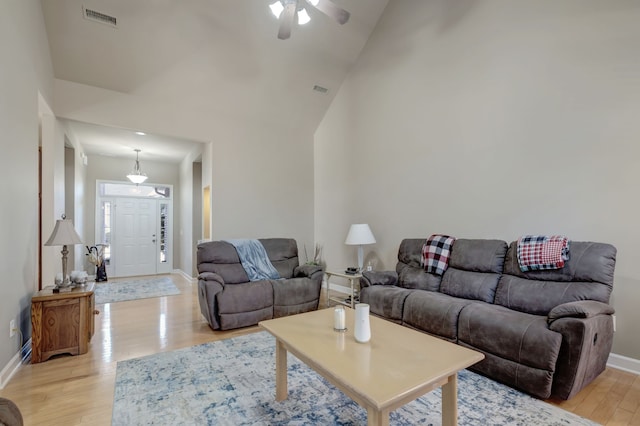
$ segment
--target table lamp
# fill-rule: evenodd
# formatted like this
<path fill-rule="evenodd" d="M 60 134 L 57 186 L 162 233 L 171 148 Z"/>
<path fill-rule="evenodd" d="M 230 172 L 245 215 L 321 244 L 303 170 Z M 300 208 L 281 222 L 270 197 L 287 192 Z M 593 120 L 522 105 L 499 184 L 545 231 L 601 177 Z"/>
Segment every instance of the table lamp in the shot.
<path fill-rule="evenodd" d="M 358 245 L 358 272 L 363 272 L 363 245 L 368 244 L 372 244 L 376 243 L 375 238 L 368 224 L 352 224 L 346 237 L 345 244 L 350 245 Z"/>
<path fill-rule="evenodd" d="M 63 246 L 61 253 L 62 255 L 62 272 L 63 278 L 62 283 L 55 287 L 66 287 L 70 285 L 70 281 L 67 272 L 67 257 L 69 252 L 67 246 L 68 245 L 82 244 L 81 240 L 74 228 L 72 221 L 65 218 L 67 217 L 63 213 L 62 218 L 63 219 L 57 220 L 53 231 L 49 239 L 45 242 L 44 246 Z"/>

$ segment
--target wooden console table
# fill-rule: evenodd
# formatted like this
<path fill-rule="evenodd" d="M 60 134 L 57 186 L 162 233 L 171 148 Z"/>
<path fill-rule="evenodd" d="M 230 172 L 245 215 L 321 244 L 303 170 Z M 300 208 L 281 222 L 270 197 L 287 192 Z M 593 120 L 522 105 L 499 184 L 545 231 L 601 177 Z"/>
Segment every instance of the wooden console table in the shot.
<path fill-rule="evenodd" d="M 98 314 L 95 310 L 94 291 L 95 283 L 89 283 L 84 286 L 53 294 L 53 287 L 47 287 L 37 293 L 32 297 L 31 310 L 32 332 L 32 348 L 31 363 L 38 363 L 46 360 L 55 355 L 67 353 L 73 355 L 85 354 L 88 350 L 89 342 L 94 333 L 94 314 Z"/>

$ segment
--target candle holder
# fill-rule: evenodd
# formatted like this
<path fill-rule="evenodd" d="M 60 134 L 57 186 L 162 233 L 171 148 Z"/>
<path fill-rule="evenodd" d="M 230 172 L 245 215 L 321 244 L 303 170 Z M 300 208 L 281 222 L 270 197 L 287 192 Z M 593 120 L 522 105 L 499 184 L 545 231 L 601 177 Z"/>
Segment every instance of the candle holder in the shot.
<path fill-rule="evenodd" d="M 334 331 L 339 332 L 347 332 L 346 323 L 346 314 L 345 310 L 343 306 L 337 306 L 334 310 Z"/>

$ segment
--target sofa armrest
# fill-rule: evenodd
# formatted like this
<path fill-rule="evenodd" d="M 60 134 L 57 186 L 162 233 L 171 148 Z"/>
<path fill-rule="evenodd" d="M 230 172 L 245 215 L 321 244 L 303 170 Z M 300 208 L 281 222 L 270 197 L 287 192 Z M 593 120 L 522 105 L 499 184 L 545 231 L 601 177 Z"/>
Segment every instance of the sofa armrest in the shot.
<path fill-rule="evenodd" d="M 213 281 L 217 282 L 222 286 L 224 287 L 225 283 L 224 279 L 219 274 L 212 272 L 203 272 L 198 275 L 198 280 L 207 281 Z"/>
<path fill-rule="evenodd" d="M 555 307 L 548 313 L 547 320 L 548 324 L 552 324 L 557 319 L 570 317 L 573 318 L 590 318 L 599 315 L 611 315 L 615 313 L 614 307 L 601 302 L 590 300 L 588 300 L 564 303 Z"/>
<path fill-rule="evenodd" d="M 198 275 L 198 296 L 201 313 L 210 325 L 212 329 L 216 330 L 220 328 L 220 324 L 218 308 L 216 298 L 217 294 L 222 292 L 224 289 L 224 279 L 218 274 L 211 272 L 204 272 Z"/>
<path fill-rule="evenodd" d="M 597 377 L 606 367 L 607 360 L 611 350 L 613 341 L 613 319 L 611 315 L 614 311 L 612 307 L 604 303 L 593 301 L 579 301 L 562 304 L 556 307 L 550 312 L 548 317 L 549 329 L 562 334 L 562 342 L 554 375 L 551 398 L 569 399 Z"/>
<path fill-rule="evenodd" d="M 305 265 L 300 265 L 295 268 L 293 272 L 293 277 L 307 277 L 311 278 L 313 276 L 318 273 L 323 274 L 323 267 L 318 265 L 313 265 L 303 264 Z"/>
<path fill-rule="evenodd" d="M 360 287 L 367 287 L 375 285 L 398 285 L 398 276 L 397 272 L 393 271 L 364 271 L 362 275 L 362 279 L 360 281 Z"/>

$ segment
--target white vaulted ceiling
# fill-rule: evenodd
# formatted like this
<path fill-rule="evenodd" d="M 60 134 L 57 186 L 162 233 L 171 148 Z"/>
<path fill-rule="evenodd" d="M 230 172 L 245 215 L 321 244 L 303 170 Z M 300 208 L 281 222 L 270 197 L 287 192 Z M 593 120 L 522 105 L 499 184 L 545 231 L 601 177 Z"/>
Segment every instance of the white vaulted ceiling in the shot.
<path fill-rule="evenodd" d="M 285 124 L 293 122 L 312 133 L 318 125 L 341 83 L 353 65 L 386 6 L 387 0 L 335 0 L 335 3 L 351 12 L 351 19 L 343 27 L 317 10 L 310 9 L 311 22 L 304 26 L 295 26 L 290 40 L 277 40 L 279 23 L 269 10 L 269 0 L 42 0 L 55 77 L 59 79 L 112 91 L 140 99 L 158 100 L 194 112 L 210 111 L 212 115 L 223 113 L 235 122 Z M 117 28 L 85 19 L 83 15 L 83 7 L 116 17 Z M 75 121 L 70 121 L 70 127 L 78 133 L 90 131 L 87 126 L 80 128 Z M 328 88 L 328 94 L 321 94 L 313 90 L 314 84 Z M 100 144 L 94 143 L 92 151 L 98 154 Z"/>

